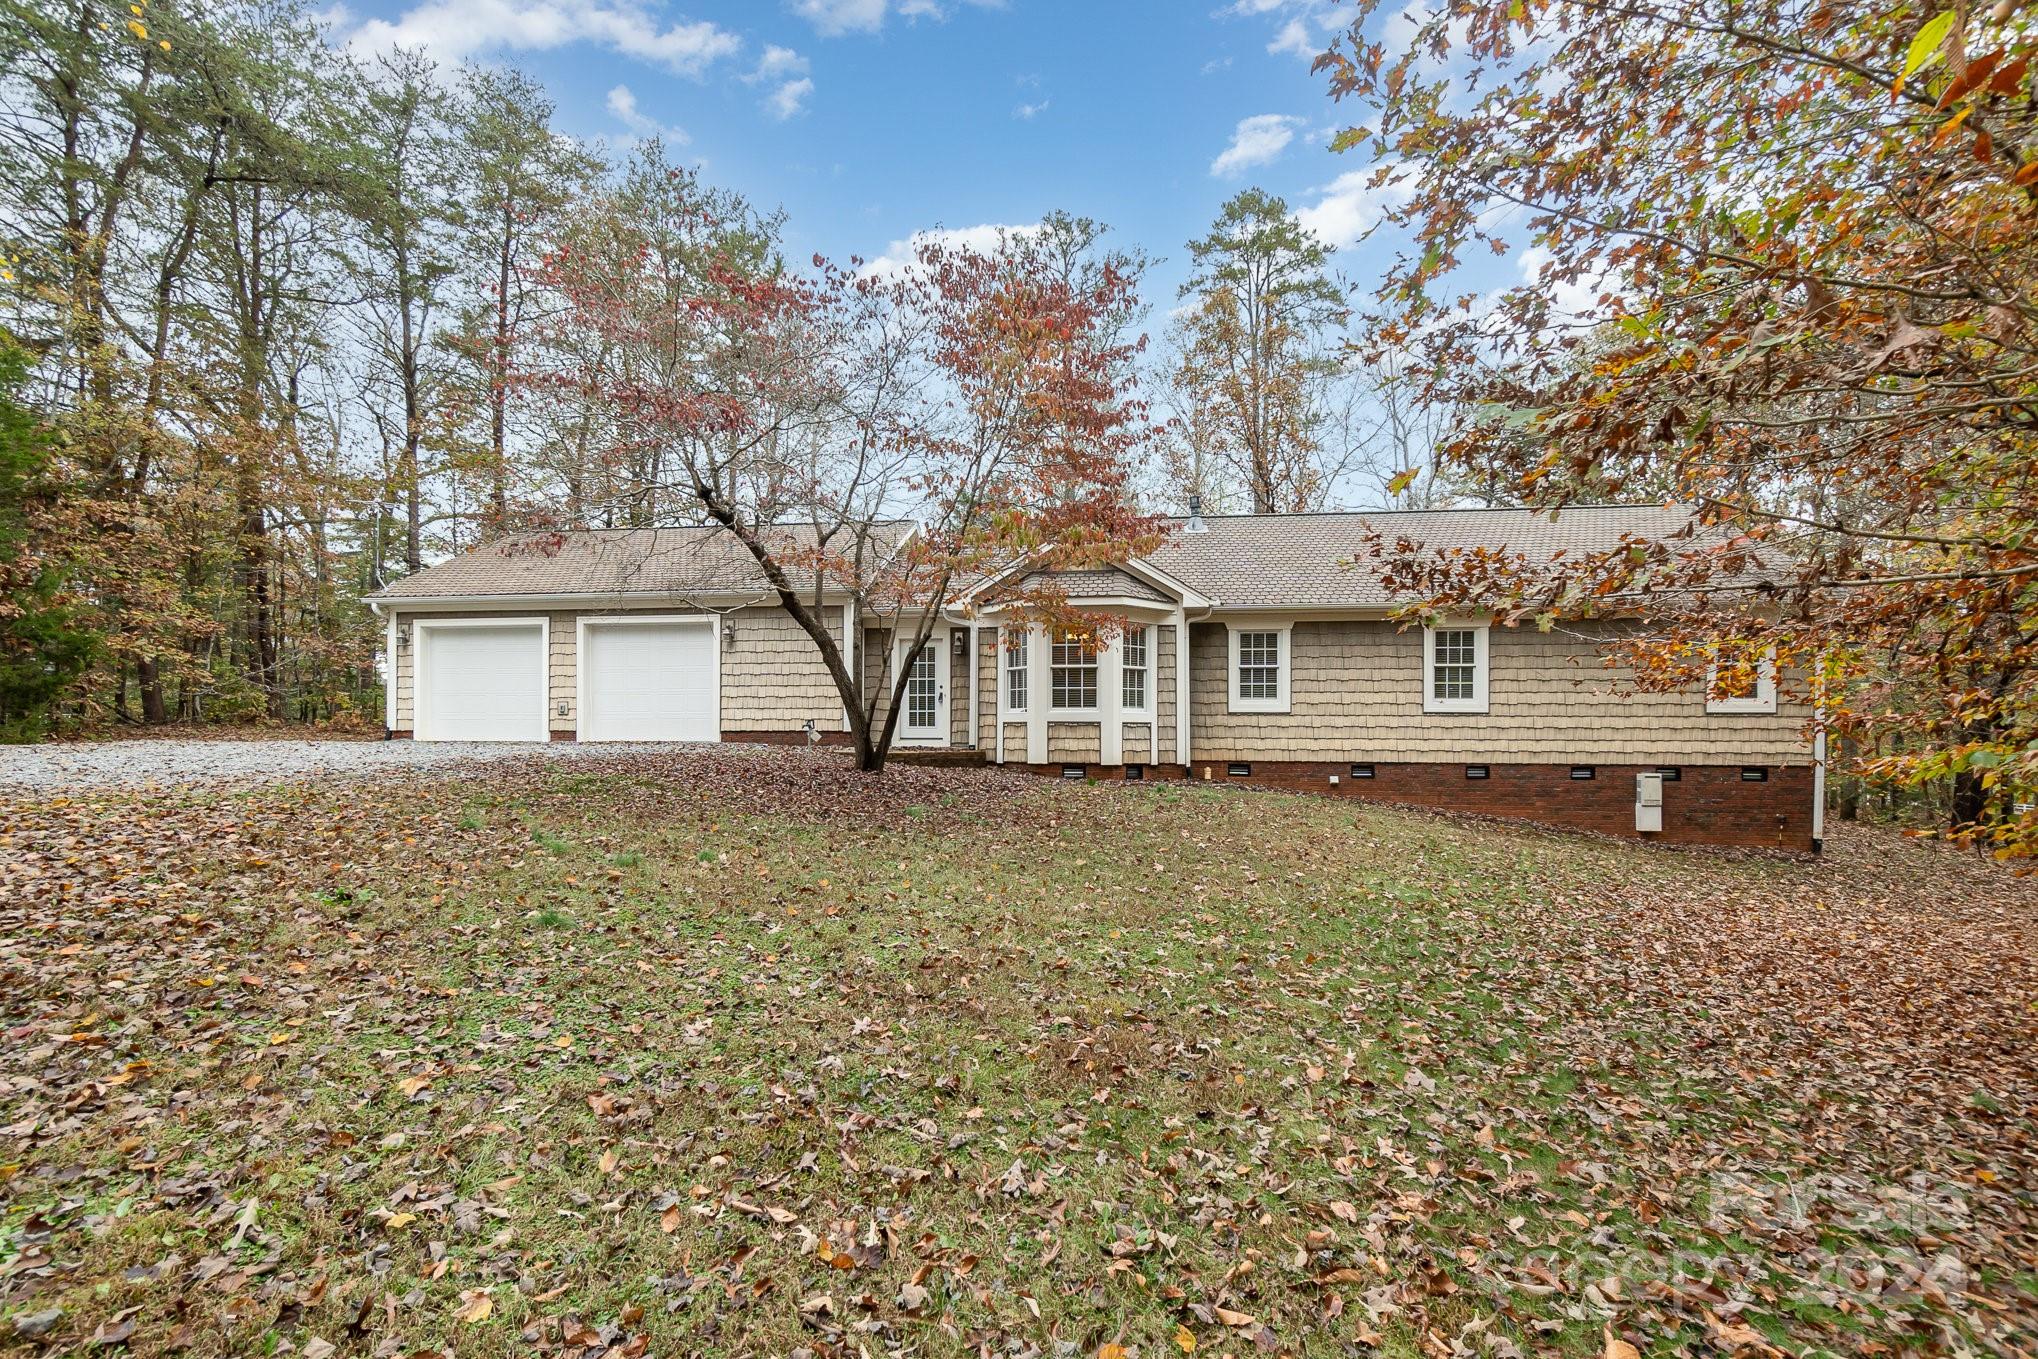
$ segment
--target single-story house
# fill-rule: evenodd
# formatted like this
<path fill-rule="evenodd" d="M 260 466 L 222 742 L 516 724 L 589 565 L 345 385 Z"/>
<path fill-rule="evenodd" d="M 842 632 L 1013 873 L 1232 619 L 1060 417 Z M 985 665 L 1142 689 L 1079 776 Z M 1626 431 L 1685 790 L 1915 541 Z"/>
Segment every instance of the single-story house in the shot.
<path fill-rule="evenodd" d="M 910 669 L 896 745 L 970 751 L 985 760 L 1063 777 L 1231 782 L 1487 813 L 1668 841 L 1816 849 L 1822 826 L 1823 745 L 1806 706 L 1779 695 L 1772 667 L 1738 695 L 1636 692 L 1602 664 L 1598 645 L 1620 621 L 1578 621 L 1551 631 L 1491 626 L 1475 616 L 1422 626 L 1399 621 L 1376 573 L 1351 565 L 1374 531 L 1436 549 L 1484 547 L 1544 555 L 1609 547 L 1628 535 L 1667 537 L 1689 521 L 1671 507 L 1596 506 L 1550 515 L 1511 509 L 1191 517 L 1153 554 L 1111 569 L 1065 572 L 1054 583 L 1073 605 L 1130 620 L 1122 636 L 1098 648 L 1001 617 L 1000 587 L 1028 568 L 981 579 L 946 605 L 930 641 L 910 659 L 886 620 L 861 615 L 846 595 L 820 595 L 828 628 L 856 645 L 867 687 L 884 687 Z M 389 733 L 430 740 L 731 741 L 842 740 L 848 721 L 814 643 L 778 604 L 740 543 L 711 527 L 570 532 L 537 547 L 485 546 L 400 580 L 370 600 L 386 621 Z"/>

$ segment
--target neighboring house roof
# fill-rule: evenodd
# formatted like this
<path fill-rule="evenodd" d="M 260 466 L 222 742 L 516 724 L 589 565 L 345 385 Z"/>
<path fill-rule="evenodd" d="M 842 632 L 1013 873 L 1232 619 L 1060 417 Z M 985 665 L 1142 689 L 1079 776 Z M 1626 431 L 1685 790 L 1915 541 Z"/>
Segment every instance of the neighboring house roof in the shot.
<path fill-rule="evenodd" d="M 589 530 L 533 535 L 487 544 L 393 582 L 375 597 L 386 600 L 490 597 L 726 593 L 769 589 L 753 557 L 734 535 L 717 526 L 646 529 Z M 877 551 L 888 554 L 901 543 L 913 527 L 907 520 L 880 524 Z M 809 526 L 776 530 L 796 549 L 812 545 L 816 535 Z"/>
<path fill-rule="evenodd" d="M 1018 590 L 1025 591 L 1051 587 L 1059 590 L 1070 601 L 1089 599 L 1128 599 L 1173 604 L 1173 598 L 1147 582 L 1117 568 L 1093 569 L 1028 573 L 1019 583 Z"/>
<path fill-rule="evenodd" d="M 1224 607 L 1385 608 L 1401 602 L 1389 596 L 1366 555 L 1376 532 L 1388 552 L 1403 537 L 1433 551 L 1478 548 L 1521 553 L 1532 561 L 1546 560 L 1561 549 L 1572 555 L 1616 547 L 1624 537 L 1664 539 L 1683 529 L 1693 517 L 1687 508 L 1655 506 L 1575 506 L 1553 515 L 1524 509 L 1330 512 L 1270 515 L 1205 516 L 1206 532 L 1183 532 L 1184 520 L 1175 520 L 1170 538 L 1146 560 Z"/>

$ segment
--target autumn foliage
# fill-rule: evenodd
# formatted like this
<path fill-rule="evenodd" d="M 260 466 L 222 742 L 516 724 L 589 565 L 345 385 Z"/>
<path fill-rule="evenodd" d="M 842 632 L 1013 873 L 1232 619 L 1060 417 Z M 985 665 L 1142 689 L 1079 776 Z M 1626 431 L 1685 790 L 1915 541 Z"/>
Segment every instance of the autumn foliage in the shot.
<path fill-rule="evenodd" d="M 1960 831 L 2015 857 L 2038 850 L 2038 817 L 2014 809 L 2038 780 L 2038 562 L 2032 473 L 2037 269 L 2030 12 L 2015 0 L 1973 10 L 1864 3 L 1478 4 L 1456 0 L 1382 27 L 1381 6 L 1367 2 L 1346 41 L 1319 62 L 1335 94 L 1375 121 L 1339 138 L 1410 190 L 1397 219 L 1415 242 L 1378 289 L 1378 343 L 1413 350 L 1431 396 L 1463 410 L 1444 455 L 1497 495 L 1547 507 L 1611 498 L 1688 501 L 1706 523 L 1688 539 L 1559 560 L 1393 558 L 1434 603 L 1479 600 L 1510 622 L 1632 610 L 1646 596 L 1659 621 L 1618 650 L 1647 686 L 1701 682 L 1718 645 L 1777 650 L 1786 686 L 1824 703 L 1841 768 L 1938 792 Z M 1518 282 L 1495 294 L 1459 282 L 1494 253 L 1518 253 Z"/>
<path fill-rule="evenodd" d="M 773 224 L 678 172 L 668 184 L 673 211 L 656 220 L 622 214 L 547 258 L 545 283 L 564 300 L 551 350 L 585 356 L 580 362 L 525 375 L 603 413 L 602 456 L 628 462 L 673 515 L 726 528 L 752 556 L 776 596 L 817 647 L 841 694 L 862 766 L 882 766 L 907 680 L 892 639 L 923 645 L 960 586 L 1022 558 L 1050 568 L 1119 562 L 1157 543 L 1161 521 L 1135 508 L 1130 481 L 1154 432 L 1129 374 L 1138 343 L 1121 339 L 1115 321 L 1129 309 L 1136 281 L 1108 257 L 1069 264 L 1055 242 L 1013 233 L 988 252 L 929 243 L 900 271 L 815 261 L 799 272 L 778 257 Z M 823 588 L 852 596 L 860 626 L 878 632 L 877 685 L 822 606 Z M 1043 587 L 1006 601 L 1074 625 L 1065 603 Z"/>

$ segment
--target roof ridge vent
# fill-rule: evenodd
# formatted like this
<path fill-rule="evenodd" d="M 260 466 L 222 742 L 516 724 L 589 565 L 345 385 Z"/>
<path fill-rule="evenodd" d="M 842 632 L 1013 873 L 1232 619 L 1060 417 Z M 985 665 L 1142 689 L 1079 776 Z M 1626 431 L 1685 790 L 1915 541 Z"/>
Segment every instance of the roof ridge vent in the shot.
<path fill-rule="evenodd" d="M 1199 534 L 1209 532 L 1208 527 L 1201 514 L 1202 502 L 1200 494 L 1191 494 L 1188 498 L 1188 517 L 1183 529 L 1185 533 Z"/>

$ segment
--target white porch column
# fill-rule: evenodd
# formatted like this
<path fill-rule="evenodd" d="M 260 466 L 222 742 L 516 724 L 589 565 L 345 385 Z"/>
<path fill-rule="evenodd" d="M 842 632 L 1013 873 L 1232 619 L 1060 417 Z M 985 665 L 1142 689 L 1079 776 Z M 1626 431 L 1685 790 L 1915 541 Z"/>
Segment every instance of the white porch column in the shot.
<path fill-rule="evenodd" d="M 1123 728 L 1121 711 L 1122 699 L 1122 668 L 1123 650 L 1122 637 L 1111 645 L 1100 649 L 1097 656 L 1098 666 L 1100 741 L 1100 763 L 1106 766 L 1123 764 L 1122 742 Z"/>
<path fill-rule="evenodd" d="M 1048 747 L 1049 660 L 1047 634 L 1043 628 L 1029 627 L 1027 649 L 1028 669 L 1027 740 L 1026 763 L 1036 765 L 1046 763 Z"/>
<path fill-rule="evenodd" d="M 1173 619 L 1176 636 L 1175 696 L 1176 750 L 1177 761 L 1186 767 L 1191 761 L 1190 682 L 1190 661 L 1189 631 L 1185 610 L 1177 607 Z"/>

